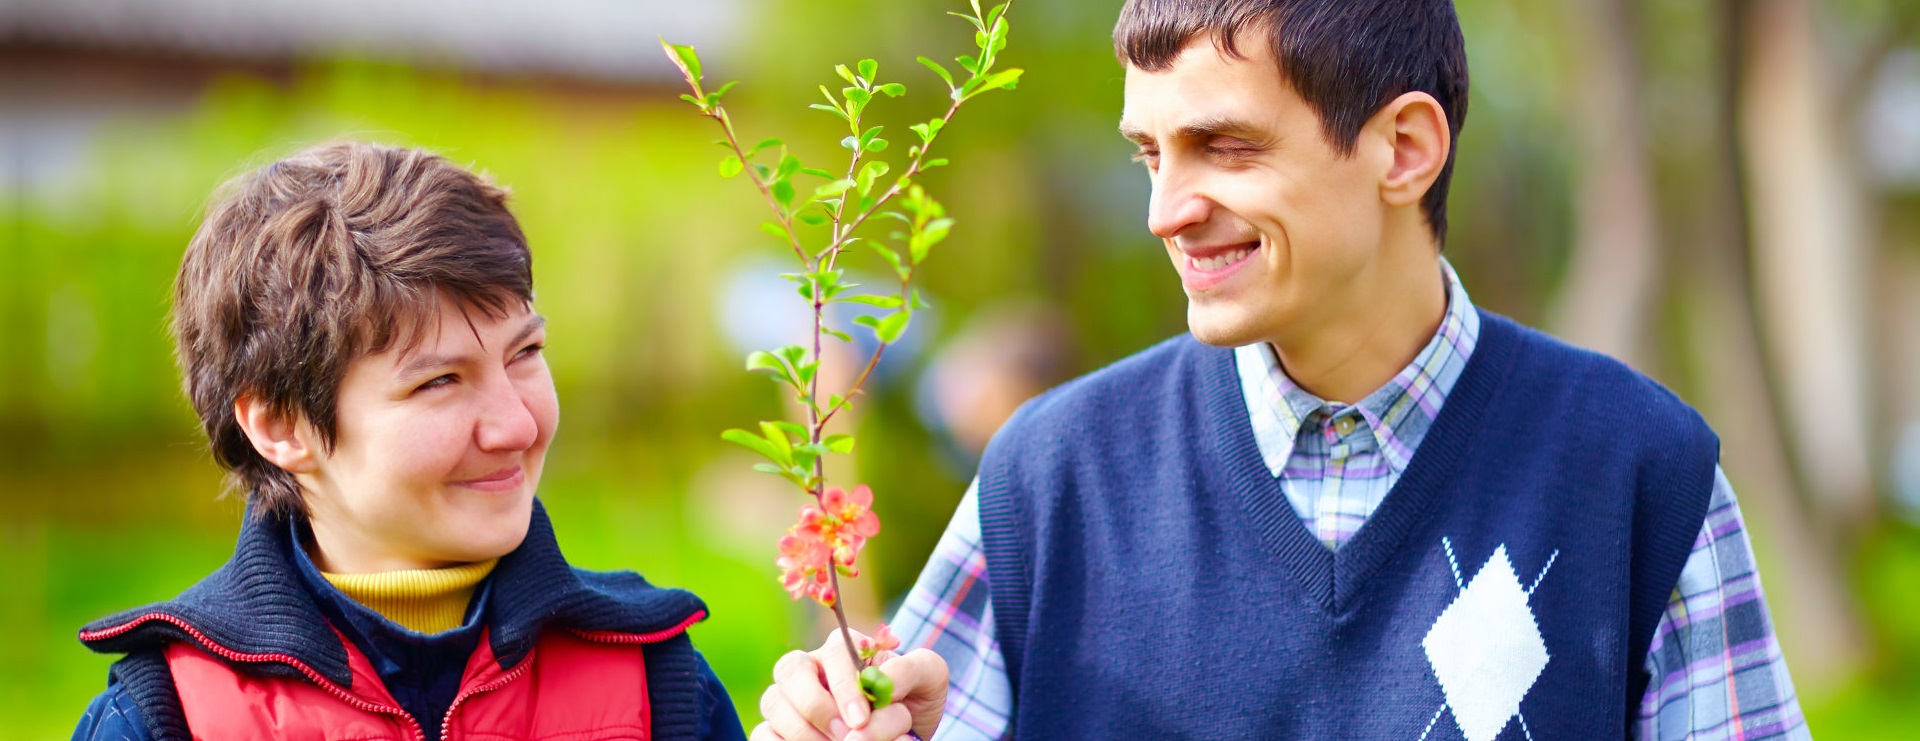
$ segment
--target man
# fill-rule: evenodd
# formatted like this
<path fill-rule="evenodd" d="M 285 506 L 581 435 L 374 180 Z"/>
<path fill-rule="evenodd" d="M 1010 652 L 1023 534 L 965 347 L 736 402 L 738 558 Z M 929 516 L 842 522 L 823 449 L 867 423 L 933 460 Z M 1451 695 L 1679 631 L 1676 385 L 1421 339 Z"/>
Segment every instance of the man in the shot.
<path fill-rule="evenodd" d="M 931 647 L 948 663 L 952 687 L 923 660 L 888 669 L 905 693 L 906 710 L 866 714 L 833 647 L 784 659 L 761 705 L 769 721 L 754 738 L 889 738 L 908 729 L 940 738 L 1257 738 L 1556 739 L 1807 738 L 1789 678 L 1776 646 L 1733 493 L 1718 465 L 1718 439 L 1681 400 L 1628 368 L 1477 310 L 1441 254 L 1452 153 L 1467 105 L 1466 57 L 1453 7 L 1445 0 L 1129 0 L 1114 33 L 1127 78 L 1121 127 L 1153 179 L 1148 228 L 1162 239 L 1189 298 L 1190 332 L 1033 400 L 998 434 L 953 522 L 894 624 L 905 645 Z M 945 723 L 926 706 L 944 699 Z"/>

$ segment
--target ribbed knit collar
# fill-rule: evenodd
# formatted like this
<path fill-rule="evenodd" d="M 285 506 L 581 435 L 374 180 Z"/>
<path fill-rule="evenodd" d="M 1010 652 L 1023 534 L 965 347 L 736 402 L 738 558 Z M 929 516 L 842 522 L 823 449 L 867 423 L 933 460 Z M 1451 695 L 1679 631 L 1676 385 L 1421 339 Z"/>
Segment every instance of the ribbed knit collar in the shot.
<path fill-rule="evenodd" d="M 176 641 L 210 642 L 238 654 L 289 657 L 307 665 L 334 683 L 350 684 L 346 650 L 313 597 L 298 577 L 291 529 L 282 517 L 257 517 L 248 512 L 232 560 L 173 600 L 126 611 L 84 626 L 81 640 L 98 653 L 122 653 L 159 648 Z M 644 634 L 667 631 L 706 611 L 703 602 L 686 590 L 655 588 L 636 574 L 574 571 L 561 555 L 543 505 L 536 500 L 527 536 L 520 546 L 499 561 L 492 573 L 488 639 L 503 669 L 518 664 L 547 625 L 578 630 Z M 302 677 L 293 666 L 271 662 L 246 662 L 235 667 L 270 675 Z"/>

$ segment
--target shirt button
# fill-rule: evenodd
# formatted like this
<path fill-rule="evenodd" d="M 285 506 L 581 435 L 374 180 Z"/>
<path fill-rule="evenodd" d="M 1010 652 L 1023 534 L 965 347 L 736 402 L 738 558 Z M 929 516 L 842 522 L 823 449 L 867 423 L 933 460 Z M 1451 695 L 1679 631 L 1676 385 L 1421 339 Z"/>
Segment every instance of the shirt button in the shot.
<path fill-rule="evenodd" d="M 1334 426 L 1336 432 L 1339 436 L 1344 437 L 1352 433 L 1357 425 L 1354 418 L 1350 416 L 1342 417 L 1335 421 Z"/>

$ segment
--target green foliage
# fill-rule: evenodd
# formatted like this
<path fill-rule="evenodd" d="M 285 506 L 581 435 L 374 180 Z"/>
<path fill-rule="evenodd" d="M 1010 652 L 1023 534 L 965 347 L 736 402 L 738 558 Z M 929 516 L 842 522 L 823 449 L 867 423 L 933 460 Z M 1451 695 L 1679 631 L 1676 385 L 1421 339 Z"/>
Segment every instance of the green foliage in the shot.
<path fill-rule="evenodd" d="M 949 235 L 955 222 L 914 178 L 924 170 L 947 162 L 926 156 L 964 102 L 988 91 L 1014 88 L 1022 71 L 994 69 L 998 55 L 1006 46 L 1009 29 L 1004 3 L 982 13 L 978 0 L 971 0 L 972 14 L 952 13 L 972 24 L 978 56 L 961 56 L 957 61 L 971 76 L 958 84 L 950 73 L 924 56 L 919 59 L 947 85 L 949 104 L 942 117 L 908 127 L 919 141 L 908 149 L 905 166 L 890 184 L 881 180 L 895 171 L 892 163 L 875 158 L 891 148 L 883 125 L 867 125 L 869 107 L 880 98 L 901 98 L 908 91 L 902 82 L 881 81 L 879 61 L 870 58 L 832 67 L 844 85 L 836 92 L 823 84 L 817 87 L 825 101 L 808 107 L 829 113 L 847 126 L 838 146 L 850 152 L 843 176 L 804 166 L 783 144 L 771 166 L 758 163 L 754 157 L 780 140 L 767 140 L 747 150 L 722 100 L 732 82 L 709 94 L 703 87 L 702 64 L 693 48 L 660 42 L 693 92 L 681 97 L 720 125 L 729 152 L 719 163 L 719 173 L 728 179 L 745 171 L 776 218 L 760 228 L 789 247 L 802 269 L 782 276 L 797 283 L 799 295 L 812 311 L 811 349 L 797 345 L 748 355 L 748 371 L 765 371 L 788 388 L 806 412 L 807 424 L 762 421 L 759 432 L 729 428 L 721 437 L 767 459 L 755 469 L 785 478 L 818 502 L 826 492 L 824 460 L 830 453 L 850 454 L 855 444 L 852 435 L 825 436 L 826 424 L 858 395 L 887 348 L 903 338 L 915 310 L 925 306 L 911 286 L 917 270 Z M 847 332 L 828 326 L 827 305 L 837 302 L 856 303 L 887 310 L 881 315 L 860 314 L 851 321 L 871 331 L 877 343 L 864 368 L 843 393 L 821 402 L 818 374 L 823 338 L 853 341 Z M 863 243 L 887 261 L 900 285 L 896 293 L 849 293 L 856 285 L 843 282 L 844 272 L 835 267 L 844 250 Z M 879 240 L 860 231 L 876 215 L 906 225 Z M 808 190 L 795 185 L 798 174 L 824 179 Z M 877 693 L 869 686 L 876 706 L 885 704 L 892 688 Z M 800 227 L 827 227 L 824 238 Z M 897 197 L 902 210 L 886 210 Z M 836 608 L 843 634 L 847 624 Z M 859 657 L 848 637 L 848 652 Z"/>

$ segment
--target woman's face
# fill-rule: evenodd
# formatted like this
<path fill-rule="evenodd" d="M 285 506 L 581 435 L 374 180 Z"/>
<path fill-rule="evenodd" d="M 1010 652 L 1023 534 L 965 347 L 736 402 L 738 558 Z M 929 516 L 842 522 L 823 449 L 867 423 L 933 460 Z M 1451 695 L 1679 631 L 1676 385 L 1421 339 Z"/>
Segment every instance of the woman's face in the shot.
<path fill-rule="evenodd" d="M 542 351 L 545 340 L 544 319 L 523 303 L 497 317 L 441 299 L 438 317 L 415 347 L 362 356 L 350 364 L 338 390 L 335 443 L 331 450 L 309 444 L 315 458 L 310 470 L 295 475 L 304 489 L 321 567 L 337 574 L 441 567 L 496 558 L 513 550 L 525 537 L 544 456 L 558 424 L 558 400 Z"/>

